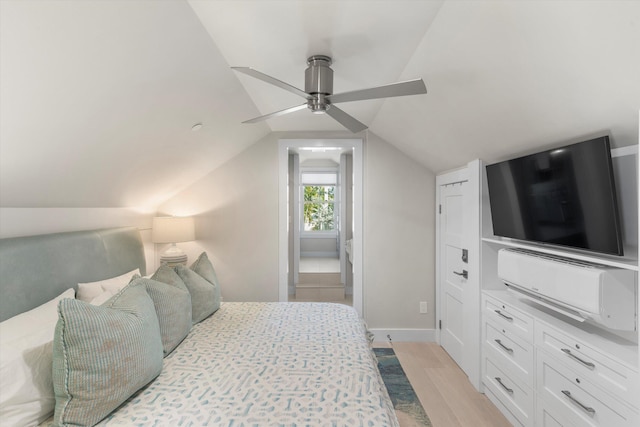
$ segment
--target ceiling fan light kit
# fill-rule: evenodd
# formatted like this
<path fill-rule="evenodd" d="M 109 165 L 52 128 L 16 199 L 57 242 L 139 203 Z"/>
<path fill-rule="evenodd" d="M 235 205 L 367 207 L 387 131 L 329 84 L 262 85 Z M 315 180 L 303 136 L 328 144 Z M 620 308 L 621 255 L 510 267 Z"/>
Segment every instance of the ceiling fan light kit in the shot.
<path fill-rule="evenodd" d="M 235 70 L 291 92 L 306 99 L 306 103 L 248 120 L 242 123 L 254 123 L 290 113 L 306 108 L 315 114 L 327 114 L 346 128 L 355 133 L 365 130 L 368 127 L 334 105 L 340 102 L 347 102 L 427 93 L 426 87 L 422 79 L 418 79 L 371 88 L 337 94 L 333 95 L 333 71 L 330 67 L 333 61 L 329 56 L 321 55 L 313 55 L 307 59 L 307 68 L 305 72 L 305 87 L 304 91 L 249 67 L 230 67 Z"/>

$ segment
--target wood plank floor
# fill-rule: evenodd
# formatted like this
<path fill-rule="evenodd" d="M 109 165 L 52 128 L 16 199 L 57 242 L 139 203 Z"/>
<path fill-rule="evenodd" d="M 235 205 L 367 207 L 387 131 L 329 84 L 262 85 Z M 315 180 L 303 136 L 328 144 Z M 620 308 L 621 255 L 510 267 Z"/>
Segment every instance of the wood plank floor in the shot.
<path fill-rule="evenodd" d="M 420 400 L 434 427 L 510 427 L 511 425 L 485 395 L 477 392 L 468 380 L 465 374 L 442 348 L 437 343 L 405 343 L 399 342 L 391 344 L 375 342 L 373 347 L 392 347 Z"/>

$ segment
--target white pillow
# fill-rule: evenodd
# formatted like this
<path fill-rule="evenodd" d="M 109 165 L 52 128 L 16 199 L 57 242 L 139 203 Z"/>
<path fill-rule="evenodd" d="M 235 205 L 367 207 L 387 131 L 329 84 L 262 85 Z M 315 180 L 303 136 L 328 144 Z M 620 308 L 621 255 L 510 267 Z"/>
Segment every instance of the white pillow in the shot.
<path fill-rule="evenodd" d="M 101 305 L 107 301 L 118 292 L 114 293 L 110 291 L 104 291 L 104 292 L 92 299 L 89 303 L 92 305 L 98 306 Z"/>
<path fill-rule="evenodd" d="M 74 298 L 74 289 L 68 289 L 58 297 L 36 308 L 13 317 L 0 323 L 0 383 L 2 387 L 0 394 L 0 418 L 2 425 L 13 426 L 29 426 L 36 425 L 48 418 L 54 410 L 55 400 L 52 378 L 52 343 L 58 316 L 57 307 L 60 300 L 66 298 Z"/>
<path fill-rule="evenodd" d="M 116 277 L 94 282 L 83 283 L 79 283 L 76 298 L 85 302 L 91 303 L 91 301 L 106 291 L 108 291 L 114 294 L 116 293 L 127 285 L 134 274 L 141 274 L 138 268 Z"/>

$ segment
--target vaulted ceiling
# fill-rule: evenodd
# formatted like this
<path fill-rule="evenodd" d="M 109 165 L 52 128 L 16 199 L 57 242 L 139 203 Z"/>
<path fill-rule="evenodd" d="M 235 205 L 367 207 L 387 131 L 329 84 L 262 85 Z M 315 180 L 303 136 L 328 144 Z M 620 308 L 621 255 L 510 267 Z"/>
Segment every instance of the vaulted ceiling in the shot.
<path fill-rule="evenodd" d="M 343 129 L 330 118 L 304 110 L 250 126 L 240 121 L 302 103 L 296 95 L 232 71 L 229 66 L 250 66 L 302 89 L 306 57 L 319 53 L 333 57 L 334 93 L 423 77 L 429 94 L 341 104 L 341 108 L 369 126 L 370 130 L 437 173 L 479 158 L 490 161 L 595 134 L 610 133 L 615 146 L 637 145 L 640 96 L 640 1 L 512 1 L 348 0 L 218 1 L 196 0 L 65 1 L 5 0 L 0 1 L 0 207 L 155 207 L 273 131 L 333 131 Z M 190 130 L 197 122 L 204 125 L 198 132 Z"/>

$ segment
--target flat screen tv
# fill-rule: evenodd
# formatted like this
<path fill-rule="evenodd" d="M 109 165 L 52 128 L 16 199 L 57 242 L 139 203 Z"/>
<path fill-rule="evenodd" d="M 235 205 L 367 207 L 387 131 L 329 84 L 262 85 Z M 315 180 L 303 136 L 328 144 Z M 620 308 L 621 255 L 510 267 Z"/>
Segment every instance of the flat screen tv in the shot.
<path fill-rule="evenodd" d="M 486 166 L 491 211 L 494 235 L 530 242 L 556 245 L 607 254 L 623 255 L 622 239 L 610 148 L 609 138 L 605 136 L 586 141 Z"/>

